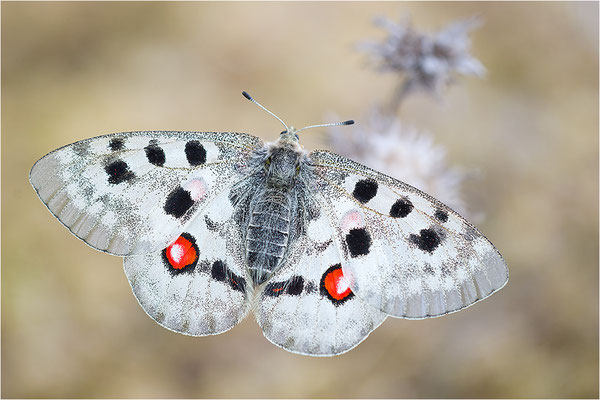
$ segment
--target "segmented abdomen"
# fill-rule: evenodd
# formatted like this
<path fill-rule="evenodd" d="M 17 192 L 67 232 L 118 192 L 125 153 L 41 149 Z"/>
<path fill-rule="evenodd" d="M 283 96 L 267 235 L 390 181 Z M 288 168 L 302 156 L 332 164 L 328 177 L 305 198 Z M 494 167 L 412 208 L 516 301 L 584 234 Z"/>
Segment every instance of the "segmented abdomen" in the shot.
<path fill-rule="evenodd" d="M 255 284 L 261 284 L 276 269 L 284 255 L 288 244 L 290 224 L 290 197 L 287 191 L 269 190 L 260 194 L 258 199 L 252 202 L 251 211 L 246 237 L 246 256 L 251 275 Z"/>

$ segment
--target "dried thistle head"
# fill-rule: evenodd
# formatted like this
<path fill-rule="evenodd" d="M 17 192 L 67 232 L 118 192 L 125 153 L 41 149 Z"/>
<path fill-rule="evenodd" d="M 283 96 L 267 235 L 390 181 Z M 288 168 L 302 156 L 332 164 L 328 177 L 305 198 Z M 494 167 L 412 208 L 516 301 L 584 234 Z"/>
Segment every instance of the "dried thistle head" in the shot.
<path fill-rule="evenodd" d="M 384 17 L 379 17 L 374 22 L 386 30 L 389 35 L 381 42 L 371 42 L 363 44 L 362 49 L 368 52 L 376 63 L 380 71 L 390 71 L 403 74 L 406 78 L 403 85 L 402 92 L 408 92 L 416 90 L 424 90 L 437 95 L 443 87 L 452 81 L 457 74 L 480 76 L 485 75 L 485 68 L 479 61 L 470 54 L 470 40 L 467 33 L 481 24 L 478 18 L 469 18 L 451 23 L 438 32 L 430 35 L 415 30 L 409 21 L 396 23 Z"/>

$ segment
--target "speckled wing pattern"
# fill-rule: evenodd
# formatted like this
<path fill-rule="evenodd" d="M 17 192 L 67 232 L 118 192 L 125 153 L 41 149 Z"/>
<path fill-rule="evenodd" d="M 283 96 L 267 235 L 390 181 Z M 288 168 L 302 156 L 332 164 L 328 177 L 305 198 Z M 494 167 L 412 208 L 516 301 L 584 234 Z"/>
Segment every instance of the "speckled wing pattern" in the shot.
<path fill-rule="evenodd" d="M 488 296 L 503 287 L 508 279 L 508 270 L 502 257 L 493 245 L 474 227 L 454 211 L 428 195 L 406 184 L 339 155 L 326 151 L 315 151 L 308 155 L 315 166 L 316 190 L 320 192 L 320 205 L 329 215 L 329 222 L 336 230 L 336 244 L 341 252 L 341 263 L 344 275 L 355 295 L 372 306 L 391 316 L 416 319 L 439 316 L 462 309 Z"/>
<path fill-rule="evenodd" d="M 161 325 L 173 331 L 194 336 L 201 336 L 221 333 L 230 329 L 244 318 L 248 311 L 253 291 L 247 273 L 244 242 L 241 228 L 234 219 L 234 210 L 228 198 L 229 192 L 223 191 L 206 205 L 199 216 L 194 218 L 177 239 L 163 250 L 143 255 L 126 257 L 124 261 L 124 269 L 137 300 L 148 315 Z"/>
<path fill-rule="evenodd" d="M 111 134 L 80 141 L 53 151 L 39 160 L 30 171 L 30 180 L 38 195 L 52 213 L 76 236 L 98 250 L 121 256 L 149 253 L 163 248 L 177 238 L 186 226 L 208 201 L 243 176 L 245 162 L 253 150 L 262 146 L 261 140 L 253 136 L 235 133 L 155 131 Z"/>
<path fill-rule="evenodd" d="M 256 318 L 266 338 L 273 343 L 287 350 L 295 353 L 322 356 L 341 354 L 353 348 L 365 339 L 371 331 L 378 327 L 386 319 L 386 314 L 372 307 L 354 295 L 348 286 L 344 284 L 341 265 L 343 259 L 334 241 L 335 237 L 334 230 L 325 213 L 321 212 L 319 216 L 311 221 L 306 221 L 307 231 L 294 246 L 290 255 L 281 267 L 258 293 L 255 309 Z"/>

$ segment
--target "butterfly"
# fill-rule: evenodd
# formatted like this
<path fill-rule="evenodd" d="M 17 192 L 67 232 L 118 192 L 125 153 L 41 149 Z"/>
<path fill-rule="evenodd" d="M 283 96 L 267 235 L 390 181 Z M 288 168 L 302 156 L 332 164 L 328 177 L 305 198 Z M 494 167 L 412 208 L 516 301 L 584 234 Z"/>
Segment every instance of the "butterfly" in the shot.
<path fill-rule="evenodd" d="M 437 317 L 463 309 L 501 289 L 508 281 L 508 269 L 500 253 L 476 228 L 444 204 L 413 187 L 332 152 L 319 150 L 308 153 L 299 145 L 299 131 L 321 125 L 295 130 L 244 92 L 244 96 L 280 120 L 286 128 L 275 142 L 265 144 L 258 138 L 244 133 L 155 131 L 117 133 L 87 139 L 59 148 L 40 159 L 30 171 L 30 182 L 51 213 L 78 238 L 97 250 L 124 257 L 124 269 L 134 294 L 144 311 L 161 326 L 186 335 L 199 336 L 218 334 L 231 329 L 252 310 L 267 340 L 291 352 L 316 356 L 338 355 L 355 347 L 389 316 L 412 319 Z M 347 121 L 333 125 L 348 125 L 354 121 Z"/>

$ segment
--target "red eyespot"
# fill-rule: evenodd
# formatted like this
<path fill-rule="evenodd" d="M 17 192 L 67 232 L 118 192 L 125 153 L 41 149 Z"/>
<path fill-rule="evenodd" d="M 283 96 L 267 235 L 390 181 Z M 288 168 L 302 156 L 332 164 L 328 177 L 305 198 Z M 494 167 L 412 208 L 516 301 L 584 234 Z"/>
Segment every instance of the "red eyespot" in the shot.
<path fill-rule="evenodd" d="M 340 264 L 336 264 L 328 269 L 323 276 L 321 280 L 321 293 L 329 298 L 334 304 L 339 305 L 352 297 L 353 293 L 350 287 L 350 283 L 347 278 L 345 278 Z"/>
<path fill-rule="evenodd" d="M 193 239 L 189 234 L 182 234 L 179 238 L 165 249 L 164 254 L 171 267 L 175 269 L 180 270 L 196 262 L 198 258 L 198 251 Z"/>

